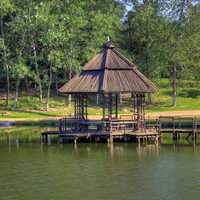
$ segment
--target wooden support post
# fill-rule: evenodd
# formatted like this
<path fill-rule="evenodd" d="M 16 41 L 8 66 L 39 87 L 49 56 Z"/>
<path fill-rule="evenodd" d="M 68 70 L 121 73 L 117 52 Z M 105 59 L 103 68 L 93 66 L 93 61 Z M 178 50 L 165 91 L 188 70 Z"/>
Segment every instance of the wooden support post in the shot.
<path fill-rule="evenodd" d="M 123 140 L 124 138 L 124 142 L 127 142 L 128 140 L 127 136 L 124 135 Z"/>
<path fill-rule="evenodd" d="M 109 121 L 109 127 L 110 125 L 109 130 L 109 134 L 110 132 L 108 140 L 109 143 L 113 143 L 113 139 L 112 130 L 112 121 Z"/>
<path fill-rule="evenodd" d="M 177 142 L 177 133 L 178 132 L 174 131 L 173 136 L 173 140 L 176 140 Z"/>
<path fill-rule="evenodd" d="M 80 121 L 80 95 L 78 95 L 78 118 Z"/>
<path fill-rule="evenodd" d="M 195 118 L 193 118 L 192 122 L 193 120 L 193 138 L 196 143 L 197 135 L 197 126 Z"/>
<path fill-rule="evenodd" d="M 145 144 L 145 137 L 143 135 L 142 140 L 143 144 Z"/>
<path fill-rule="evenodd" d="M 95 142 L 100 142 L 100 137 L 95 137 Z"/>
<path fill-rule="evenodd" d="M 76 107 L 77 111 L 76 116 L 77 114 L 77 119 L 79 119 L 79 97 L 80 96 L 76 95 L 77 101 Z"/>
<path fill-rule="evenodd" d="M 81 103 L 80 101 L 81 107 L 81 114 L 80 112 L 81 116 L 81 119 L 84 119 L 84 96 L 82 95 L 81 94 L 80 99 Z"/>
<path fill-rule="evenodd" d="M 110 137 L 110 141 L 108 142 L 113 143 L 113 137 L 111 133 Z"/>
<path fill-rule="evenodd" d="M 174 141 L 175 139 L 176 141 L 176 137 L 175 126 L 175 121 L 174 117 L 172 117 L 173 123 L 173 134 L 172 132 L 173 136 L 172 135 Z"/>
<path fill-rule="evenodd" d="M 157 146 L 159 142 L 158 138 L 158 135 L 155 136 L 155 142 Z"/>
<path fill-rule="evenodd" d="M 112 93 L 110 93 L 109 96 L 109 118 L 112 119 Z"/>
<path fill-rule="evenodd" d="M 74 139 L 74 143 L 76 146 L 78 138 L 76 136 Z"/>
<path fill-rule="evenodd" d="M 136 122 L 137 118 L 137 98 L 135 94 L 134 96 L 134 119 Z"/>
<path fill-rule="evenodd" d="M 51 137 L 47 137 L 48 144 L 51 144 Z"/>
<path fill-rule="evenodd" d="M 45 134 L 45 143 L 48 143 L 48 134 Z"/>
<path fill-rule="evenodd" d="M 158 130 L 159 134 L 161 134 L 162 124 L 161 118 L 159 116 L 158 126 Z"/>
<path fill-rule="evenodd" d="M 42 145 L 43 141 L 43 133 L 40 137 L 40 142 Z"/>
<path fill-rule="evenodd" d="M 118 94 L 116 94 L 115 97 L 115 118 L 118 119 Z"/>
<path fill-rule="evenodd" d="M 145 94 L 142 94 L 142 116 L 143 124 L 144 128 L 143 126 L 144 130 L 145 131 L 146 131 L 145 118 L 145 111 L 144 107 L 145 101 Z"/>
<path fill-rule="evenodd" d="M 137 94 L 136 97 L 136 115 L 137 125 L 137 129 L 140 129 L 140 113 L 139 109 L 140 105 L 139 104 L 139 94 Z"/>
<path fill-rule="evenodd" d="M 137 140 L 138 138 L 138 142 L 140 145 L 141 140 L 140 142 L 140 137 L 138 136 Z"/>
<path fill-rule="evenodd" d="M 77 94 L 77 119 L 79 119 L 79 98 Z"/>
<path fill-rule="evenodd" d="M 78 119 L 78 95 L 76 95 L 76 119 Z"/>
<path fill-rule="evenodd" d="M 74 97 L 74 117 L 76 120 L 76 94 Z"/>
<path fill-rule="evenodd" d="M 106 102 L 105 96 L 106 95 L 102 94 L 102 101 L 103 103 L 102 107 L 102 111 L 103 119 L 105 119 L 105 100 Z"/>
<path fill-rule="evenodd" d="M 42 144 L 43 142 L 44 144 L 44 138 L 43 133 L 42 132 L 40 139 Z"/>
<path fill-rule="evenodd" d="M 88 95 L 86 95 L 85 100 L 85 109 L 86 121 L 88 118 Z"/>

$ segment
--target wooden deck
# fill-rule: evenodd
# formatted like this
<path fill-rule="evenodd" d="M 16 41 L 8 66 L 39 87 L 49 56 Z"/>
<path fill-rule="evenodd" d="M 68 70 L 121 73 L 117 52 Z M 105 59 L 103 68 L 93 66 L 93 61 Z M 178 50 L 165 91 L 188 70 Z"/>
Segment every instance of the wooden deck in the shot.
<path fill-rule="evenodd" d="M 75 142 L 80 141 L 83 139 L 90 141 L 97 141 L 102 140 L 110 142 L 115 141 L 134 141 L 138 142 L 147 141 L 152 141 L 157 142 L 161 137 L 164 133 L 171 134 L 174 140 L 178 140 L 182 136 L 186 139 L 190 139 L 196 140 L 198 135 L 200 132 L 200 118 L 194 117 L 175 117 L 161 116 L 158 121 L 151 124 L 147 124 L 144 129 L 137 129 L 137 123 L 130 119 L 123 119 L 111 121 L 94 120 L 84 121 L 79 121 L 71 119 L 62 119 L 59 129 L 54 131 L 49 131 L 42 133 L 42 141 L 47 142 L 53 136 L 63 139 L 67 140 L 71 140 Z"/>
<path fill-rule="evenodd" d="M 81 142 L 82 139 L 89 141 L 105 141 L 109 142 L 122 141 L 128 142 L 126 141 L 134 141 L 139 143 L 142 142 L 153 142 L 158 143 L 158 142 L 160 138 L 160 134 L 154 129 L 155 130 L 136 131 L 128 130 L 124 132 L 124 130 L 120 131 L 116 131 L 112 132 L 108 131 L 89 131 L 81 132 L 73 131 L 75 132 L 67 131 L 59 131 L 59 130 L 43 132 L 41 136 L 42 136 L 42 141 L 46 143 L 47 143 L 51 140 L 51 136 L 57 136 L 62 142 L 65 141 L 72 141 L 77 144 L 77 140 Z"/>

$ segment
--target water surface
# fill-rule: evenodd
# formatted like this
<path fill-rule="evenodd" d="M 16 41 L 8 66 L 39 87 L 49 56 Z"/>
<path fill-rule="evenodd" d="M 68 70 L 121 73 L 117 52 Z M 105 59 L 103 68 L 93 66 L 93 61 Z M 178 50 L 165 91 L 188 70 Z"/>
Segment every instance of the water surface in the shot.
<path fill-rule="evenodd" d="M 55 143 L 49 144 L 40 144 L 39 139 L 35 141 L 37 131 L 29 128 L 28 134 L 24 130 L 16 131 L 15 136 L 1 135 L 0 140 L 0 200 L 46 200 L 128 200 L 175 200 L 199 199 L 200 193 L 200 146 L 184 145 L 163 145 L 157 146 L 153 145 L 143 146 L 139 146 L 136 144 L 125 144 L 115 143 L 114 145 L 102 144 L 79 144 L 75 146 L 72 144 L 59 144 Z M 19 135 L 23 135 L 23 139 L 20 139 Z"/>

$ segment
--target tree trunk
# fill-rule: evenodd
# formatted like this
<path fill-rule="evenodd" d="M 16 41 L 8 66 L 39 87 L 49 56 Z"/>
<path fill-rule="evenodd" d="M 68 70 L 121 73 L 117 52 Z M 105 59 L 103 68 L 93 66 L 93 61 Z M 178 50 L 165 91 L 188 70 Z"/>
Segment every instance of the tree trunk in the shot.
<path fill-rule="evenodd" d="M 72 67 L 70 67 L 69 72 L 69 80 L 73 79 L 72 78 L 72 69 L 71 71 Z M 72 98 L 70 94 L 68 96 L 68 104 L 71 105 L 71 102 Z"/>
<path fill-rule="evenodd" d="M 29 85 L 27 77 L 23 78 L 25 79 L 25 84 L 26 92 L 27 94 L 31 94 L 31 92 L 29 92 Z"/>
<path fill-rule="evenodd" d="M 74 56 L 73 51 L 73 46 L 72 41 L 70 41 L 70 45 L 69 54 L 70 52 L 69 57 L 69 62 L 70 60 L 69 69 L 69 80 L 73 79 L 72 78 L 72 74 L 73 64 L 72 65 L 73 62 L 72 61 Z M 68 95 L 68 99 L 69 105 L 71 105 L 72 97 L 71 95 Z M 72 29 L 71 27 L 70 32 L 73 33 L 73 28 Z"/>
<path fill-rule="evenodd" d="M 176 88 L 177 90 L 176 83 L 177 77 L 176 76 L 177 74 L 176 67 L 174 64 L 172 71 L 172 106 L 176 107 Z"/>
<path fill-rule="evenodd" d="M 132 27 L 130 23 L 130 20 L 129 19 L 127 20 L 128 24 L 128 36 L 127 41 L 128 39 L 129 50 L 132 51 L 133 51 L 133 40 L 132 31 L 131 27 Z"/>
<path fill-rule="evenodd" d="M 7 84 L 6 91 L 6 106 L 8 109 L 9 103 L 10 89 L 10 83 L 9 72 L 9 68 L 7 64 L 6 65 L 6 84 L 7 82 L 6 86 Z"/>
<path fill-rule="evenodd" d="M 4 57 L 3 61 L 4 60 L 3 62 L 6 69 L 6 106 L 8 109 L 9 103 L 10 87 L 9 71 L 9 67 L 7 63 L 7 58 L 5 45 L 4 36 L 4 30 L 3 21 L 3 17 L 1 14 L 0 18 L 0 22 L 1 36 L 3 40 L 3 59 Z"/>
<path fill-rule="evenodd" d="M 146 25 L 146 30 L 145 35 L 146 39 L 145 50 L 145 61 L 146 68 L 145 70 L 147 75 L 148 73 L 149 77 L 151 73 L 150 66 L 150 57 L 149 55 L 150 51 L 150 47 L 151 43 L 150 45 L 149 32 L 150 32 L 149 29 L 149 18 L 147 18 Z M 147 96 L 148 98 L 148 102 L 146 103 L 151 104 L 152 104 L 151 92 L 150 94 L 149 92 Z M 145 2 L 143 3 L 148 5 L 149 2 Z"/>
<path fill-rule="evenodd" d="M 148 93 L 147 97 L 148 95 L 148 104 L 152 104 L 152 97 L 151 93 Z"/>
<path fill-rule="evenodd" d="M 51 88 L 52 80 L 52 67 L 50 64 L 49 75 L 49 79 L 47 92 L 46 103 L 46 111 L 48 111 L 49 107 L 49 101 Z"/>
<path fill-rule="evenodd" d="M 18 93 L 19 89 L 20 81 L 21 80 L 17 79 L 15 91 L 15 95 L 14 100 L 13 110 L 16 110 L 17 106 L 18 98 Z"/>
<path fill-rule="evenodd" d="M 1 14 L 0 18 L 1 30 L 1 36 L 4 40 L 4 33 L 3 20 L 3 16 Z"/>
<path fill-rule="evenodd" d="M 43 97 L 42 85 L 39 71 L 37 60 L 37 54 L 35 44 L 33 41 L 33 47 L 34 55 L 35 67 L 37 79 L 37 81 L 39 89 L 39 97 L 41 103 L 43 99 Z"/>
<path fill-rule="evenodd" d="M 58 77 L 56 73 L 55 75 L 55 82 L 56 94 L 58 97 Z"/>
<path fill-rule="evenodd" d="M 96 105 L 99 105 L 99 94 L 97 94 L 96 97 Z"/>

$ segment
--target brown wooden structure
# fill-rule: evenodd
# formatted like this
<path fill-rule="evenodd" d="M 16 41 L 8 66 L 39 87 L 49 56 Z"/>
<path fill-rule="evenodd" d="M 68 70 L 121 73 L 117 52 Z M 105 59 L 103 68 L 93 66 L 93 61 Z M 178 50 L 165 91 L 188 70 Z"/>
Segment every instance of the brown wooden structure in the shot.
<path fill-rule="evenodd" d="M 172 138 L 175 140 L 179 140 L 181 137 L 181 135 L 185 135 L 186 133 L 185 139 L 187 140 L 191 138 L 196 142 L 198 134 L 200 133 L 200 121 L 199 117 L 194 117 L 188 116 L 180 117 L 164 116 L 160 116 L 158 121 L 159 123 L 158 130 L 160 134 L 163 133 L 168 133 L 172 134 Z"/>
<path fill-rule="evenodd" d="M 133 132 L 144 132 L 145 124 L 145 115 L 144 111 L 145 99 L 145 94 L 155 92 L 156 88 L 153 83 L 149 80 L 137 69 L 136 65 L 123 56 L 112 42 L 108 41 L 103 46 L 102 51 L 86 64 L 79 75 L 77 75 L 59 89 L 60 93 L 72 95 L 74 106 L 74 115 L 73 119 L 60 119 L 60 131 L 63 133 L 67 131 L 71 132 L 88 133 L 92 133 L 92 128 L 89 127 L 95 126 L 93 133 L 109 133 L 109 135 L 114 135 L 118 132 L 125 134 L 126 130 Z M 92 95 L 99 95 L 103 99 L 102 112 L 102 119 L 97 121 L 88 120 L 88 97 Z M 132 109 L 132 115 L 127 119 L 122 120 L 118 113 L 120 95 L 124 94 L 130 94 L 132 101 Z"/>

